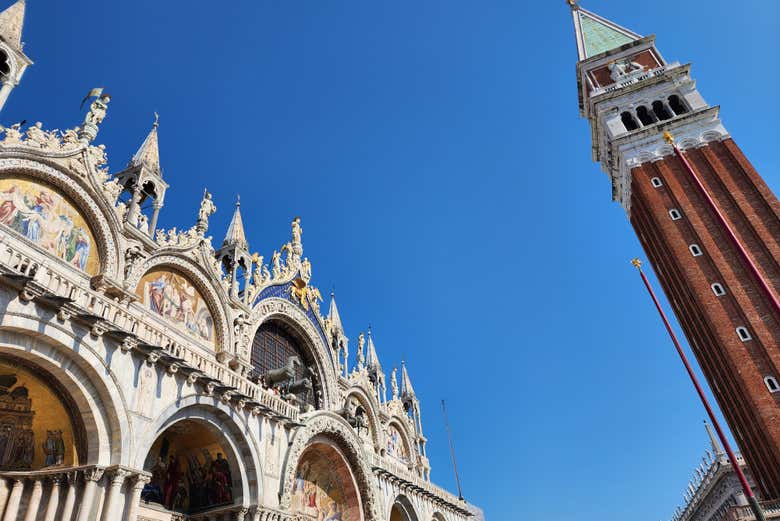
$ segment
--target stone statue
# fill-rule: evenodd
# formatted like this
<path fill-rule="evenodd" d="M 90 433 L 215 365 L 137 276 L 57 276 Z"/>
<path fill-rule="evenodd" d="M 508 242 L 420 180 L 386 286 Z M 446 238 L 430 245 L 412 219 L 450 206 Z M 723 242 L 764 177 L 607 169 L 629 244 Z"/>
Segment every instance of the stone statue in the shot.
<path fill-rule="evenodd" d="M 397 368 L 394 367 L 391 373 L 391 380 L 392 398 L 393 400 L 398 399 L 398 390 L 399 392 L 397 381 Z"/>
<path fill-rule="evenodd" d="M 303 279 L 308 282 L 311 278 L 311 264 L 309 260 L 308 259 L 304 259 L 301 264 L 301 274 Z"/>
<path fill-rule="evenodd" d="M 122 191 L 122 187 L 117 178 L 106 181 L 103 185 L 103 189 L 108 198 L 110 203 L 113 205 L 116 201 Z"/>
<path fill-rule="evenodd" d="M 142 252 L 138 246 L 133 245 L 128 248 L 125 253 L 125 278 L 127 279 L 130 275 L 135 264 L 142 256 Z"/>
<path fill-rule="evenodd" d="M 149 232 L 149 225 L 147 216 L 143 214 L 140 214 L 138 221 L 138 229 L 144 233 L 148 234 Z"/>
<path fill-rule="evenodd" d="M 275 250 L 272 255 L 273 277 L 274 279 L 278 279 L 281 275 L 281 253 Z"/>
<path fill-rule="evenodd" d="M 106 115 L 107 105 L 110 101 L 110 97 L 108 94 L 104 94 L 94 100 L 90 106 L 90 108 L 85 118 L 85 125 L 90 125 L 97 126 L 102 122 Z"/>
<path fill-rule="evenodd" d="M 302 231 L 300 224 L 300 217 L 295 217 L 291 224 L 292 230 L 292 243 L 293 247 L 301 247 L 302 243 L 301 239 Z"/>
<path fill-rule="evenodd" d="M 364 363 L 364 352 L 365 338 L 364 333 L 361 332 L 359 335 L 358 340 L 357 362 L 359 368 L 362 368 Z"/>
<path fill-rule="evenodd" d="M 26 140 L 29 144 L 33 144 L 43 148 L 47 145 L 47 137 L 42 128 L 42 122 L 37 122 L 33 125 L 29 126 L 26 132 Z"/>
<path fill-rule="evenodd" d="M 216 212 L 216 207 L 212 200 L 212 196 L 208 191 L 204 189 L 204 195 L 200 205 L 196 227 L 200 233 L 205 233 L 208 228 L 208 218 Z"/>
<path fill-rule="evenodd" d="M 639 71 L 644 72 L 644 66 L 636 62 L 634 62 L 629 59 L 625 59 L 623 60 L 619 60 L 613 61 L 608 64 L 608 68 L 610 71 L 610 75 L 613 80 L 616 81 L 627 75 L 632 75 Z"/>

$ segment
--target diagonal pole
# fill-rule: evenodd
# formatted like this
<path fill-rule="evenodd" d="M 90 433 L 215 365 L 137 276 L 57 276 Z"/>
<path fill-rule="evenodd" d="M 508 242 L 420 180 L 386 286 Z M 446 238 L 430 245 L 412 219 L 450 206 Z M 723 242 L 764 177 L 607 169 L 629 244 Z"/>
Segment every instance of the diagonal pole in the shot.
<path fill-rule="evenodd" d="M 463 496 L 460 482 L 459 478 L 455 456 L 454 447 L 451 435 L 450 428 L 446 411 L 445 401 L 442 399 L 442 408 L 449 441 L 451 456 L 453 463 L 454 470 L 459 494 L 459 500 L 465 501 Z"/>
<path fill-rule="evenodd" d="M 641 268 L 642 262 L 637 258 L 632 260 L 632 264 L 637 268 L 643 281 L 670 336 L 702 403 L 709 417 L 726 452 L 731 465 L 739 480 L 743 491 L 755 516 L 756 521 L 766 521 L 764 514 L 742 470 L 739 465 L 728 440 L 725 435 L 704 392 L 702 387 L 689 362 L 687 357 L 676 336 L 665 313 L 662 308 L 648 279 Z"/>

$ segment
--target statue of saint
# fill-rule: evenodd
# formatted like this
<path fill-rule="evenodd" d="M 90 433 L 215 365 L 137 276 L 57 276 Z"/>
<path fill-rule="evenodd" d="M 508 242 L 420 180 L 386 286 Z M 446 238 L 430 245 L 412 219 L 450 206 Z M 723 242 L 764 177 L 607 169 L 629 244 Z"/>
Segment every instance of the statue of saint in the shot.
<path fill-rule="evenodd" d="M 208 218 L 216 212 L 216 207 L 212 200 L 212 195 L 204 188 L 204 195 L 200 205 L 196 227 L 201 233 L 205 233 L 208 228 Z"/>
<path fill-rule="evenodd" d="M 292 242 L 293 246 L 299 246 L 302 244 L 301 240 L 302 230 L 300 224 L 300 217 L 295 217 L 291 224 L 292 228 Z"/>
<path fill-rule="evenodd" d="M 106 115 L 107 105 L 110 101 L 110 97 L 108 94 L 104 94 L 94 100 L 90 106 L 89 112 L 87 114 L 85 120 L 85 124 L 97 126 L 102 122 Z"/>
<path fill-rule="evenodd" d="M 391 374 L 391 379 L 392 399 L 394 400 L 398 398 L 398 394 L 397 373 L 397 368 L 394 367 Z"/>

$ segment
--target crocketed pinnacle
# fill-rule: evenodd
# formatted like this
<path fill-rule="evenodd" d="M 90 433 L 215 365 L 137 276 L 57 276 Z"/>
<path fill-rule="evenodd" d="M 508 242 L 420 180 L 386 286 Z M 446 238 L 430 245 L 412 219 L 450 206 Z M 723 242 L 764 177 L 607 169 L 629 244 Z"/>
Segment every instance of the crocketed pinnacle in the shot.
<path fill-rule="evenodd" d="M 401 397 L 414 397 L 415 393 L 408 373 L 404 361 L 402 361 L 401 389 Z"/>
<path fill-rule="evenodd" d="M 381 367 L 376 350 L 372 336 L 370 326 L 368 332 L 367 348 L 366 365 L 368 368 L 377 370 L 377 372 L 381 372 Z"/>
<path fill-rule="evenodd" d="M 222 247 L 237 247 L 244 250 L 248 250 L 248 244 L 245 235 L 244 227 L 240 211 L 240 197 L 236 203 L 236 207 L 227 231 Z"/>
<path fill-rule="evenodd" d="M 327 317 L 330 324 L 334 331 L 338 332 L 343 334 L 344 331 L 339 312 L 337 306 L 334 292 L 331 292 L 331 299 L 330 303 Z"/>
<path fill-rule="evenodd" d="M 21 40 L 26 6 L 25 0 L 18 0 L 18 1 L 0 13 L 0 36 L 4 41 L 17 50 L 21 50 L 22 44 Z"/>
<path fill-rule="evenodd" d="M 158 117 L 155 112 L 155 120 L 149 133 L 138 150 L 132 158 L 128 166 L 131 167 L 142 166 L 161 177 L 162 173 L 160 165 L 158 138 Z"/>

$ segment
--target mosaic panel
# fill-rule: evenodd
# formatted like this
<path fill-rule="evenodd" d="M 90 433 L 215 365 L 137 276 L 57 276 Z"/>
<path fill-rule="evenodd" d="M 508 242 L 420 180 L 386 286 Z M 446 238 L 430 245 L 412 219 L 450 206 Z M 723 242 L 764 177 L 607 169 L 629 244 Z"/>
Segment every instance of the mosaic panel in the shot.
<path fill-rule="evenodd" d="M 92 275 L 98 273 L 100 264 L 95 239 L 83 216 L 67 198 L 56 190 L 28 179 L 12 177 L 0 178 L 0 223 L 10 228 L 45 250 L 75 267 Z"/>

